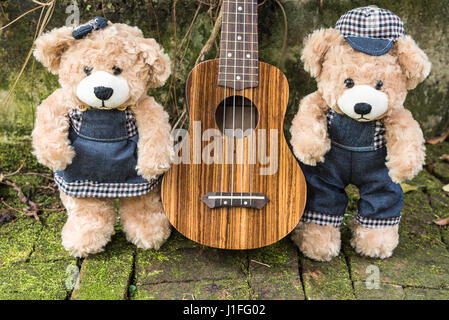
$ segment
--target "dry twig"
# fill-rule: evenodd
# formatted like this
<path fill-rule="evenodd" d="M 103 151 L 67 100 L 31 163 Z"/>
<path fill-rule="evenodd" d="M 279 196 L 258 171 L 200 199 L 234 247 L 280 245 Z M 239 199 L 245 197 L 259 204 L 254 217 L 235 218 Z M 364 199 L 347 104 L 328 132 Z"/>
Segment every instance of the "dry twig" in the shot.
<path fill-rule="evenodd" d="M 151 7 L 155 21 L 157 34 L 158 36 L 158 41 L 160 44 L 161 40 L 161 39 L 159 27 L 159 23 L 157 15 L 153 4 L 152 0 L 150 0 L 148 3 L 149 6 Z"/>
<path fill-rule="evenodd" d="M 204 46 L 201 50 L 199 55 L 195 63 L 195 65 L 199 64 L 200 62 L 204 61 L 206 55 L 207 55 L 211 48 L 213 44 L 214 44 L 220 30 L 222 24 L 223 12 L 223 7 L 222 5 L 209 38 Z"/>
<path fill-rule="evenodd" d="M 33 216 L 37 222 L 39 219 L 38 215 L 39 209 L 39 205 L 27 198 L 19 186 L 18 186 L 13 182 L 9 180 L 4 180 L 0 182 L 14 189 L 17 193 L 19 200 L 23 203 L 28 206 L 28 208 L 25 212 L 21 212 L 25 215 L 28 216 Z"/>
<path fill-rule="evenodd" d="M 251 262 L 262 265 L 266 267 L 271 268 L 271 265 L 263 263 L 253 259 L 251 259 Z"/>
<path fill-rule="evenodd" d="M 324 9 L 324 0 L 318 0 L 319 13 L 322 14 Z"/>
<path fill-rule="evenodd" d="M 38 9 L 42 9 L 38 23 L 36 29 L 35 35 L 33 41 L 33 46 L 36 39 L 43 31 L 48 23 L 54 11 L 56 0 L 51 0 L 47 2 L 42 2 L 35 0 L 31 0 L 35 3 L 39 5 L 38 6 L 26 12 L 4 26 L 0 28 L 2 30 L 24 17 L 26 15 Z M 6 108 L 11 100 L 14 91 L 20 79 L 23 74 L 32 54 L 33 48 L 32 46 L 29 51 L 15 81 L 11 87 L 3 103 Z"/>
<path fill-rule="evenodd" d="M 278 60 L 278 67 L 282 67 L 285 59 L 285 54 L 287 46 L 288 30 L 288 23 L 287 16 L 285 10 L 283 6 L 279 1 L 280 0 L 275 0 L 275 1 L 281 10 L 283 16 L 284 26 L 283 41 L 283 45 L 281 51 L 280 56 Z"/>
<path fill-rule="evenodd" d="M 15 171 L 11 173 L 8 173 L 4 174 L 0 173 L 0 182 L 2 182 L 5 177 L 11 176 L 15 175 L 20 172 L 20 171 L 23 167 L 24 166 L 24 162 L 21 162 L 21 163 L 18 169 Z"/>

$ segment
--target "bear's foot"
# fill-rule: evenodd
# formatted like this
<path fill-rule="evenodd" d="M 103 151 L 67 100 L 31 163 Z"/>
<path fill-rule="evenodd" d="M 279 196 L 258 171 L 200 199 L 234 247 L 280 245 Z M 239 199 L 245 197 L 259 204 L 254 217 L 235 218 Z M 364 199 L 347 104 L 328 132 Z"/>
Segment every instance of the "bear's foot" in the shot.
<path fill-rule="evenodd" d="M 121 220 L 126 236 L 127 240 L 135 244 L 138 248 L 147 249 L 159 249 L 163 243 L 167 240 L 171 233 L 170 224 L 164 212 L 163 212 L 159 194 L 158 192 L 153 191 L 148 194 L 143 196 L 130 198 L 124 198 L 120 199 L 120 212 Z"/>
<path fill-rule="evenodd" d="M 106 244 L 110 241 L 111 237 L 114 233 L 114 225 L 116 221 L 116 217 L 114 205 L 112 200 L 103 200 L 91 198 L 74 198 L 66 195 L 61 192 L 61 198 L 68 212 L 68 219 L 62 230 L 62 244 L 67 251 L 74 257 L 83 257 L 103 251 Z"/>
<path fill-rule="evenodd" d="M 350 243 L 357 253 L 364 256 L 383 259 L 390 257 L 397 246 L 399 241 L 398 225 L 380 228 L 368 228 L 356 222 L 352 223 L 352 232 L 353 236 Z"/>
<path fill-rule="evenodd" d="M 322 226 L 314 223 L 300 222 L 293 231 L 291 237 L 292 241 L 296 244 L 302 253 L 309 258 L 318 261 L 329 261 L 338 255 L 340 250 L 341 245 L 340 230 L 337 228 L 331 225 Z"/>

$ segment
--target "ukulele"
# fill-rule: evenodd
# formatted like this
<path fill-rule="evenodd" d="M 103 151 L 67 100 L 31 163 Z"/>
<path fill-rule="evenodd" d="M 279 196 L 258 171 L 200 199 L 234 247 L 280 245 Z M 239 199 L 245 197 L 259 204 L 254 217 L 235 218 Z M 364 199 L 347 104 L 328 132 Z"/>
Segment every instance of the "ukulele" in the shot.
<path fill-rule="evenodd" d="M 183 137 L 175 164 L 164 176 L 162 186 L 162 199 L 164 208 L 169 220 L 178 231 L 191 240 L 207 246 L 228 249 L 250 249 L 269 245 L 285 237 L 298 224 L 304 209 L 306 198 L 306 186 L 303 174 L 288 146 L 283 133 L 283 123 L 288 101 L 289 88 L 285 75 L 274 66 L 258 61 L 257 6 L 257 0 L 223 0 L 223 17 L 219 58 L 200 63 L 190 72 L 186 84 L 186 93 L 190 124 L 188 132 L 180 130 L 177 138 Z"/>

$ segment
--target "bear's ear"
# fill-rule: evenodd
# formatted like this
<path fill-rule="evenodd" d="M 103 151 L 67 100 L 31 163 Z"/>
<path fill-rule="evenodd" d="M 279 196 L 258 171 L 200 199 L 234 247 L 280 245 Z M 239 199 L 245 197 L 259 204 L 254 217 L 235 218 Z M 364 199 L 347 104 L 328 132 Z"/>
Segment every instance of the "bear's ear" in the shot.
<path fill-rule="evenodd" d="M 166 81 L 170 75 L 171 71 L 171 64 L 169 56 L 166 54 L 164 52 L 160 45 L 153 39 L 149 39 L 145 38 L 145 39 L 140 40 L 140 48 L 141 54 L 146 64 L 150 65 L 151 71 L 149 85 L 150 88 L 154 88 L 162 86 Z"/>
<path fill-rule="evenodd" d="M 75 40 L 72 35 L 72 28 L 66 27 L 55 29 L 38 37 L 35 42 L 35 48 L 33 52 L 36 59 L 42 63 L 46 67 L 54 74 L 58 73 L 60 63 L 62 54 L 70 47 Z"/>
<path fill-rule="evenodd" d="M 428 58 L 426 54 L 420 49 L 413 39 L 409 36 L 405 36 L 398 39 L 394 47 L 393 54 L 397 56 L 398 61 L 406 76 L 407 80 L 407 89 L 412 90 L 429 75 L 431 68 L 431 63 Z"/>
<path fill-rule="evenodd" d="M 331 46 L 335 45 L 335 40 L 342 38 L 341 34 L 338 30 L 331 28 L 326 29 L 320 29 L 315 31 L 311 34 L 305 39 L 304 48 L 302 52 L 301 60 L 303 61 L 305 70 L 310 73 L 313 77 L 317 78 L 320 74 L 322 69 L 322 65 L 324 61 L 324 58 L 328 50 Z"/>

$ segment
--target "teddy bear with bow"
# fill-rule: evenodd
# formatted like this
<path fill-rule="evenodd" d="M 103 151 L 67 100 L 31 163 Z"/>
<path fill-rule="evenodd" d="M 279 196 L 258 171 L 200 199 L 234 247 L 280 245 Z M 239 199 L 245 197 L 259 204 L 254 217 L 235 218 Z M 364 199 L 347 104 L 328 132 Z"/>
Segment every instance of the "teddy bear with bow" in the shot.
<path fill-rule="evenodd" d="M 142 249 L 157 248 L 170 236 L 170 225 L 161 205 L 159 186 L 160 175 L 169 168 L 173 156 L 171 132 L 168 115 L 153 97 L 147 96 L 147 90 L 163 85 L 170 74 L 170 60 L 158 43 L 153 39 L 144 38 L 140 29 L 123 24 L 112 23 L 102 17 L 96 17 L 88 23 L 75 29 L 68 27 L 57 28 L 40 36 L 36 41 L 34 56 L 54 74 L 58 75 L 61 87 L 54 92 L 39 105 L 31 142 L 38 161 L 54 171 L 54 179 L 60 190 L 60 196 L 69 216 L 62 230 L 62 244 L 74 257 L 82 257 L 102 251 L 113 235 L 116 218 L 115 198 L 119 198 L 119 216 L 127 239 Z"/>
<path fill-rule="evenodd" d="M 291 127 L 291 144 L 306 177 L 308 192 L 306 208 L 301 221 L 292 234 L 292 238 L 304 255 L 319 261 L 328 261 L 339 254 L 341 244 L 339 228 L 343 220 L 348 200 L 344 188 L 350 184 L 357 186 L 360 194 L 356 219 L 353 223 L 351 244 L 358 254 L 381 259 L 391 256 L 398 243 L 398 229 L 403 203 L 403 193 L 399 183 L 412 178 L 422 169 L 425 157 L 424 137 L 418 123 L 413 118 L 411 112 L 404 108 L 407 91 L 413 89 L 428 76 L 431 66 L 428 58 L 411 37 L 404 34 L 404 27 L 401 19 L 390 11 L 372 6 L 353 9 L 342 16 L 334 28 L 316 30 L 306 39 L 301 58 L 305 68 L 317 81 L 318 87 L 317 91 L 303 98 Z"/>

